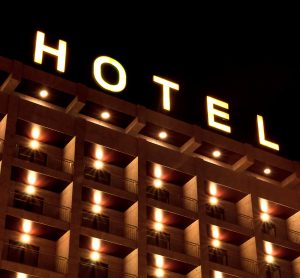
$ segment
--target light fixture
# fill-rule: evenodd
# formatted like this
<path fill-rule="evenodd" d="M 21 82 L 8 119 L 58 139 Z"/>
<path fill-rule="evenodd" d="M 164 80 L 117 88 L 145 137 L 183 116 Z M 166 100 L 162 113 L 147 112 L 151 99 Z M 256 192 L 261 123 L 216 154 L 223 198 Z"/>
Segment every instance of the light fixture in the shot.
<path fill-rule="evenodd" d="M 214 271 L 214 278 L 223 278 L 223 273 L 219 271 Z"/>
<path fill-rule="evenodd" d="M 98 190 L 93 190 L 93 200 L 94 204 L 100 205 L 102 200 L 102 192 Z"/>
<path fill-rule="evenodd" d="M 40 128 L 38 126 L 34 126 L 31 131 L 31 135 L 33 139 L 37 140 L 40 136 Z"/>
<path fill-rule="evenodd" d="M 261 211 L 267 213 L 269 208 L 268 203 L 269 202 L 265 199 L 260 198 L 260 207 Z"/>
<path fill-rule="evenodd" d="M 264 174 L 268 175 L 271 174 L 271 169 L 269 168 L 265 168 L 264 170 Z"/>
<path fill-rule="evenodd" d="M 102 119 L 106 120 L 110 118 L 111 114 L 107 111 L 103 111 L 100 116 L 101 116 Z"/>
<path fill-rule="evenodd" d="M 22 228 L 24 233 L 30 233 L 32 227 L 32 223 L 31 221 L 27 219 L 23 219 L 23 221 Z"/>
<path fill-rule="evenodd" d="M 92 208 L 92 212 L 96 214 L 100 214 L 102 211 L 102 207 L 99 205 L 93 205 Z"/>
<path fill-rule="evenodd" d="M 155 255 L 155 263 L 156 267 L 161 268 L 163 267 L 164 263 L 164 257 L 160 255 Z"/>
<path fill-rule="evenodd" d="M 40 91 L 39 94 L 41 98 L 46 98 L 48 95 L 49 94 L 47 90 L 44 89 Z"/>
<path fill-rule="evenodd" d="M 265 242 L 265 246 L 264 244 L 265 249 L 265 253 L 269 255 L 272 255 L 273 251 L 273 247 L 271 243 L 272 242 Z"/>
<path fill-rule="evenodd" d="M 31 139 L 30 144 L 31 149 L 35 150 L 39 148 L 39 142 L 36 140 L 32 140 Z"/>
<path fill-rule="evenodd" d="M 265 258 L 266 262 L 271 264 L 272 263 L 274 262 L 274 257 L 271 255 L 267 255 Z"/>
<path fill-rule="evenodd" d="M 212 233 L 212 237 L 215 239 L 219 239 L 220 234 L 219 227 L 214 225 L 212 226 L 211 227 Z"/>
<path fill-rule="evenodd" d="M 103 162 L 99 160 L 95 160 L 94 163 L 94 167 L 97 171 L 98 170 L 102 169 L 104 164 L 103 163 Z"/>
<path fill-rule="evenodd" d="M 216 248 L 219 248 L 221 244 L 220 241 L 221 240 L 215 239 L 213 240 L 212 241 L 212 246 Z"/>
<path fill-rule="evenodd" d="M 154 177 L 160 179 L 162 176 L 162 169 L 160 165 L 155 165 L 154 170 Z"/>
<path fill-rule="evenodd" d="M 153 182 L 154 187 L 158 189 L 162 187 L 162 181 L 159 179 L 155 179 Z"/>
<path fill-rule="evenodd" d="M 27 274 L 18 272 L 17 275 L 17 277 L 15 278 L 27 278 Z"/>
<path fill-rule="evenodd" d="M 99 253 L 95 251 L 94 251 L 90 253 L 90 258 L 92 261 L 96 261 L 95 262 L 100 260 L 100 253 Z"/>
<path fill-rule="evenodd" d="M 212 195 L 209 199 L 209 203 L 212 205 L 214 205 L 214 206 L 218 204 L 218 198 L 217 198 L 213 196 Z"/>
<path fill-rule="evenodd" d="M 98 160 L 102 160 L 103 158 L 103 151 L 101 147 L 97 147 L 95 154 L 96 159 Z"/>
<path fill-rule="evenodd" d="M 31 238 L 30 235 L 26 234 L 22 234 L 20 239 L 21 241 L 22 242 L 26 244 L 30 242 Z"/>
<path fill-rule="evenodd" d="M 213 182 L 209 182 L 209 194 L 213 196 L 216 196 L 217 194 L 217 184 Z"/>
<path fill-rule="evenodd" d="M 36 172 L 30 171 L 28 173 L 27 179 L 27 183 L 30 185 L 35 185 L 36 181 Z"/>
<path fill-rule="evenodd" d="M 164 270 L 160 268 L 157 268 L 155 271 L 155 276 L 159 278 L 164 277 Z"/>
<path fill-rule="evenodd" d="M 92 245 L 91 243 L 93 251 L 99 251 L 100 249 L 100 239 L 96 238 L 93 237 L 92 240 Z"/>
<path fill-rule="evenodd" d="M 168 136 L 167 132 L 163 131 L 161 131 L 161 133 L 160 131 L 158 135 L 160 139 L 166 139 Z"/>
<path fill-rule="evenodd" d="M 27 185 L 29 186 L 26 186 L 25 191 L 28 195 L 33 195 L 34 194 L 36 190 L 35 191 L 35 186 L 31 185 Z"/>
<path fill-rule="evenodd" d="M 163 218 L 163 211 L 160 209 L 156 208 L 155 211 L 154 215 L 155 221 L 160 222 L 162 222 Z"/>
<path fill-rule="evenodd" d="M 154 229 L 159 232 L 163 230 L 163 224 L 158 222 L 155 222 L 154 225 Z"/>
<path fill-rule="evenodd" d="M 266 213 L 261 213 L 260 217 L 263 222 L 269 222 L 270 220 L 270 215 Z"/>
<path fill-rule="evenodd" d="M 221 152 L 218 150 L 216 150 L 212 152 L 213 157 L 218 158 L 221 156 Z"/>

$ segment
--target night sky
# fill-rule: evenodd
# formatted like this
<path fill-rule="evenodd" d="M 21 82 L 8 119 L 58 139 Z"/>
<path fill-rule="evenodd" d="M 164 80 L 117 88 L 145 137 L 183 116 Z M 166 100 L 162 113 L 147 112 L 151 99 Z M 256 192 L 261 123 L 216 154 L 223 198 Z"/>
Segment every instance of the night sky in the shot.
<path fill-rule="evenodd" d="M 229 103 L 231 120 L 232 134 L 226 136 L 257 146 L 256 114 L 263 115 L 266 127 L 267 139 L 280 144 L 280 155 L 295 160 L 300 160 L 299 141 L 300 143 L 299 123 L 300 61 L 299 32 L 292 16 L 263 11 L 246 14 L 233 11 L 229 12 L 197 9 L 178 10 L 174 13 L 157 8 L 148 15 L 144 14 L 148 7 L 134 7 L 141 10 L 132 14 L 114 12 L 110 10 L 84 11 L 80 14 L 69 11 L 65 15 L 53 12 L 49 15 L 31 16 L 27 13 L 1 20 L 0 31 L 0 55 L 21 61 L 36 68 L 45 70 L 61 77 L 99 89 L 92 76 L 92 68 L 94 59 L 99 56 L 106 55 L 118 60 L 127 71 L 127 85 L 126 90 L 115 96 L 131 102 L 143 105 L 150 109 L 164 113 L 181 120 L 207 128 L 205 101 L 207 95 L 213 96 Z M 66 72 L 61 74 L 56 71 L 52 59 L 46 59 L 44 66 L 33 64 L 34 39 L 37 30 L 46 32 L 46 44 L 56 46 L 58 39 L 67 40 L 68 52 Z M 180 91 L 171 95 L 172 112 L 162 111 L 161 87 L 152 82 L 152 75 L 158 75 L 180 84 Z M 113 71 L 110 78 L 114 78 Z"/>

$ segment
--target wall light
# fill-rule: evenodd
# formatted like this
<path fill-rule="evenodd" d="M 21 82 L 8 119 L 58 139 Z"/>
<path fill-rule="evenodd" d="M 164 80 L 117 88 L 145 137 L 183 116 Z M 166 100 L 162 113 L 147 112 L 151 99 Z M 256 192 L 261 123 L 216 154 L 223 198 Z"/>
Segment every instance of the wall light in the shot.
<path fill-rule="evenodd" d="M 93 190 L 93 200 L 94 204 L 100 205 L 102 200 L 102 192 L 98 190 Z"/>
<path fill-rule="evenodd" d="M 217 184 L 213 182 L 209 182 L 209 191 L 210 195 L 215 196 L 217 195 Z"/>
<path fill-rule="evenodd" d="M 35 185 L 37 176 L 36 172 L 30 171 L 28 171 L 27 179 L 27 183 L 30 185 Z"/>
<path fill-rule="evenodd" d="M 17 275 L 17 277 L 15 278 L 27 278 L 28 277 L 27 274 L 18 272 Z"/>
<path fill-rule="evenodd" d="M 268 175 L 271 174 L 271 169 L 269 168 L 265 168 L 264 170 L 264 174 Z"/>
<path fill-rule="evenodd" d="M 266 262 L 271 264 L 272 263 L 274 262 L 274 257 L 271 255 L 267 255 L 265 258 Z"/>
<path fill-rule="evenodd" d="M 167 132 L 163 131 L 161 131 L 161 133 L 160 131 L 158 135 L 160 139 L 166 139 L 168 136 Z"/>
<path fill-rule="evenodd" d="M 260 198 L 260 207 L 261 211 L 267 213 L 269 208 L 268 203 L 269 202 L 265 199 Z"/>
<path fill-rule="evenodd" d="M 22 234 L 20 239 L 21 241 L 22 242 L 26 244 L 30 242 L 31 240 L 31 239 L 30 235 L 26 234 Z"/>
<path fill-rule="evenodd" d="M 159 232 L 161 232 L 163 229 L 163 224 L 158 222 L 155 222 L 154 225 L 154 229 Z"/>
<path fill-rule="evenodd" d="M 213 157 L 218 158 L 221 156 L 221 152 L 218 150 L 216 150 L 212 152 Z"/>
<path fill-rule="evenodd" d="M 155 255 L 155 263 L 156 267 L 161 268 L 164 266 L 164 257 L 160 255 Z"/>
<path fill-rule="evenodd" d="M 263 222 L 269 222 L 270 220 L 270 215 L 266 213 L 261 213 L 260 217 Z"/>
<path fill-rule="evenodd" d="M 219 248 L 221 244 L 220 241 L 221 240 L 215 239 L 213 240 L 212 241 L 212 246 L 216 248 Z"/>
<path fill-rule="evenodd" d="M 30 148 L 34 150 L 37 150 L 38 149 L 40 145 L 38 141 L 36 140 L 31 140 L 30 143 Z"/>
<path fill-rule="evenodd" d="M 92 244 L 91 242 L 92 248 L 94 251 L 99 251 L 100 249 L 101 242 L 100 239 L 96 238 L 93 237 L 92 240 Z"/>
<path fill-rule="evenodd" d="M 103 151 L 101 147 L 97 146 L 96 153 L 95 151 L 95 156 L 97 159 L 98 160 L 102 160 L 103 158 Z"/>
<path fill-rule="evenodd" d="M 42 98 L 46 98 L 48 95 L 49 94 L 47 90 L 44 89 L 39 92 L 39 96 Z"/>
<path fill-rule="evenodd" d="M 104 165 L 102 161 L 98 160 L 95 160 L 94 163 L 94 168 L 97 170 L 102 169 Z"/>
<path fill-rule="evenodd" d="M 160 179 L 162 176 L 162 169 L 160 165 L 155 165 L 154 170 L 154 177 Z"/>
<path fill-rule="evenodd" d="M 155 179 L 153 182 L 154 187 L 158 189 L 162 187 L 162 181 L 159 179 Z"/>
<path fill-rule="evenodd" d="M 99 253 L 95 251 L 94 251 L 90 253 L 90 258 L 92 261 L 96 261 L 95 262 L 100 260 L 100 253 Z"/>
<path fill-rule="evenodd" d="M 223 278 L 223 273 L 219 271 L 214 271 L 214 278 Z"/>
<path fill-rule="evenodd" d="M 100 115 L 103 120 L 106 120 L 110 118 L 111 114 L 109 112 L 105 111 L 100 114 L 102 115 Z"/>
<path fill-rule="evenodd" d="M 160 209 L 156 208 L 155 211 L 154 215 L 155 221 L 160 222 L 162 222 L 163 218 L 163 211 Z"/>
<path fill-rule="evenodd" d="M 32 223 L 31 221 L 27 219 L 23 219 L 23 223 L 22 226 L 23 232 L 28 234 L 29 233 L 30 233 L 32 227 Z"/>
<path fill-rule="evenodd" d="M 218 198 L 217 198 L 213 196 L 212 195 L 209 199 L 209 203 L 212 205 L 217 205 L 218 203 Z"/>
<path fill-rule="evenodd" d="M 99 205 L 93 205 L 92 208 L 92 212 L 96 214 L 100 214 L 102 211 L 102 207 Z"/>
<path fill-rule="evenodd" d="M 212 237 L 215 239 L 219 239 L 220 235 L 220 231 L 218 226 L 213 225 L 211 228 L 212 233 Z"/>
<path fill-rule="evenodd" d="M 159 277 L 164 277 L 164 270 L 159 268 L 158 267 L 155 271 L 155 276 L 161 278 Z"/>
<path fill-rule="evenodd" d="M 273 247 L 271 243 L 272 242 L 265 242 L 264 246 L 265 248 L 265 253 L 269 255 L 272 255 L 273 251 Z"/>
<path fill-rule="evenodd" d="M 33 139 L 37 140 L 40 136 L 40 128 L 36 126 L 34 126 L 31 131 L 31 135 Z"/>
<path fill-rule="evenodd" d="M 27 185 L 29 186 L 26 186 L 25 191 L 28 195 L 33 195 L 35 192 L 36 191 L 35 186 L 31 185 Z"/>

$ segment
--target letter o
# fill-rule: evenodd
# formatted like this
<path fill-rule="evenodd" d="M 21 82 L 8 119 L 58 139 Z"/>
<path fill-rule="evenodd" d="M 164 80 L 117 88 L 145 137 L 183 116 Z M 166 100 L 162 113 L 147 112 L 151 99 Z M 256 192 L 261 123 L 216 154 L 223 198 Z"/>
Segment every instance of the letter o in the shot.
<path fill-rule="evenodd" d="M 126 73 L 124 67 L 116 60 L 110 57 L 106 56 L 101 56 L 97 58 L 96 58 L 94 62 L 94 66 L 93 68 L 94 72 L 94 77 L 98 84 L 105 89 L 110 91 L 116 93 L 120 92 L 125 89 L 126 85 Z M 102 72 L 102 65 L 104 64 L 109 64 L 116 68 L 117 72 L 118 70 L 119 79 L 117 84 L 111 84 L 107 82 L 103 79 Z"/>

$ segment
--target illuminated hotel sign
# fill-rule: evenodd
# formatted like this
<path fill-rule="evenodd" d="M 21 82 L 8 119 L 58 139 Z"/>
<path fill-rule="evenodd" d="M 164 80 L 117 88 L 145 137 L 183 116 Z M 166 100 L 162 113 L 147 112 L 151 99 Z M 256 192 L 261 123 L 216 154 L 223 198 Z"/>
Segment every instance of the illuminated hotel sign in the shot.
<path fill-rule="evenodd" d="M 113 93 L 121 93 L 126 87 L 127 78 L 125 69 L 118 61 L 110 57 L 104 56 L 100 56 L 95 59 L 93 66 L 93 73 L 95 80 L 99 86 Z M 45 34 L 39 31 L 37 31 L 34 57 L 34 62 L 42 64 L 44 52 L 57 58 L 57 70 L 61 72 L 65 72 L 66 60 L 67 44 L 65 41 L 59 40 L 57 49 L 48 46 L 44 44 Z M 225 123 L 229 118 L 229 111 L 224 113 L 224 110 L 229 110 L 229 104 L 223 101 L 207 96 L 207 113 L 208 125 L 214 128 L 222 131 L 226 133 L 231 133 L 231 127 L 227 124 L 222 123 L 217 121 L 217 117 L 221 118 Z M 171 94 L 175 91 L 179 91 L 179 84 L 154 75 L 152 81 L 162 86 L 163 104 L 163 109 L 171 112 Z M 264 121 L 262 115 L 257 115 L 257 126 L 260 144 L 266 147 L 279 151 L 279 145 L 266 139 L 264 125 Z M 118 80 L 116 84 L 112 84 L 103 77 L 103 64 L 108 64 L 116 70 L 118 74 Z"/>

